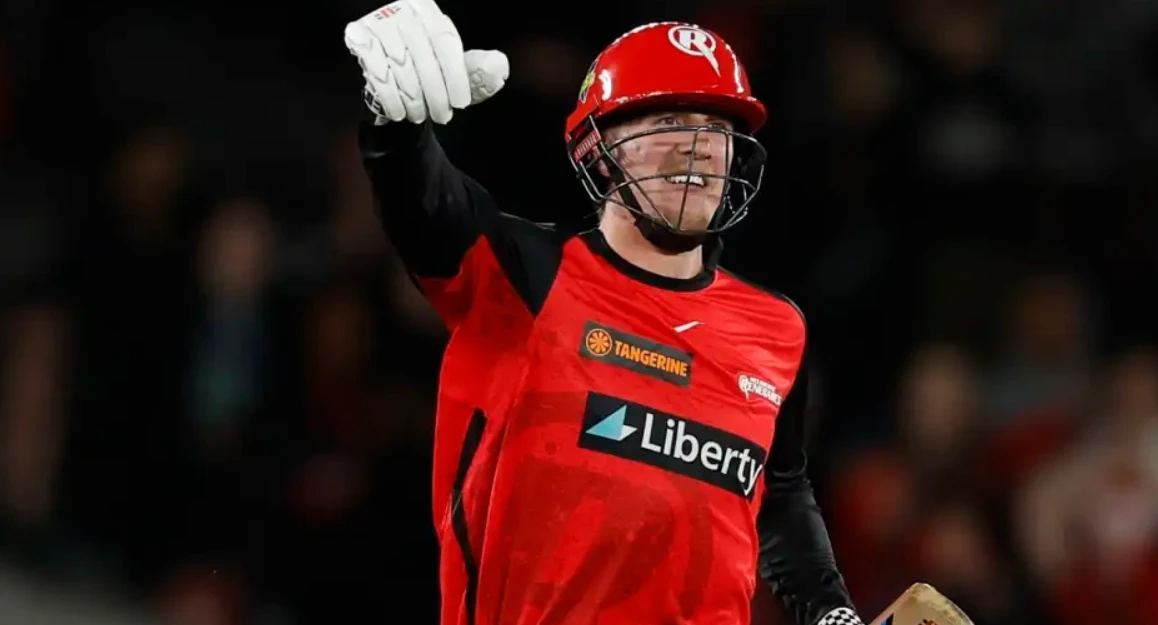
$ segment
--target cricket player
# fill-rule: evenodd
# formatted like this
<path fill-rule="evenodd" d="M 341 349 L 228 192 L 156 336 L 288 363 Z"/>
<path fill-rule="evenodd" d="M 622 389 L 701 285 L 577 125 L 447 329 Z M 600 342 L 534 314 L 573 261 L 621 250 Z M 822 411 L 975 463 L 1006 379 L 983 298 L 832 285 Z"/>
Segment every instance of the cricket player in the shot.
<path fill-rule="evenodd" d="M 502 88 L 509 74 L 508 58 L 496 50 L 464 50 L 457 28 L 432 0 L 399 0 L 348 24 L 344 40 L 364 71 L 366 112 L 360 145 L 382 223 L 412 278 L 451 330 L 440 377 L 433 470 L 433 515 L 441 542 L 442 625 L 747 625 L 757 578 L 765 579 L 800 625 L 860 624 L 835 561 L 806 472 L 803 445 L 807 337 L 804 316 L 789 299 L 746 283 L 718 266 L 721 233 L 742 221 L 761 182 L 766 153 L 751 135 L 767 117 L 733 51 L 716 33 L 685 23 L 650 23 L 625 33 L 596 57 L 565 126 L 566 152 L 601 218 L 597 229 L 570 233 L 503 213 L 481 185 L 451 164 L 433 129 L 452 120 L 455 111 L 484 102 Z"/>

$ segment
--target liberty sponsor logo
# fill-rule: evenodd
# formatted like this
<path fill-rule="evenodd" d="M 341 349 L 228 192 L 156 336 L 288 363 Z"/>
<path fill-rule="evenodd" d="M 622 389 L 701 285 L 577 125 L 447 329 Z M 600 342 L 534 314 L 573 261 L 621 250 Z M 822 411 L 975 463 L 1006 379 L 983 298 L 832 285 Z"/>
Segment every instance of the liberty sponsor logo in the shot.
<path fill-rule="evenodd" d="M 779 408 L 782 402 L 782 396 L 774 385 L 756 377 L 748 374 L 740 374 L 737 379 L 739 388 L 747 400 L 751 401 L 753 396 L 763 398 Z"/>
<path fill-rule="evenodd" d="M 673 472 L 723 489 L 751 501 L 764 468 L 767 453 L 761 446 L 735 434 L 718 429 L 681 416 L 671 414 L 634 402 L 589 391 L 579 441 L 581 448 L 608 454 Z"/>
<path fill-rule="evenodd" d="M 621 331 L 589 320 L 585 325 L 580 346 L 580 355 L 590 359 L 603 361 L 682 386 L 689 386 L 692 369 L 692 355 L 679 349 Z"/>

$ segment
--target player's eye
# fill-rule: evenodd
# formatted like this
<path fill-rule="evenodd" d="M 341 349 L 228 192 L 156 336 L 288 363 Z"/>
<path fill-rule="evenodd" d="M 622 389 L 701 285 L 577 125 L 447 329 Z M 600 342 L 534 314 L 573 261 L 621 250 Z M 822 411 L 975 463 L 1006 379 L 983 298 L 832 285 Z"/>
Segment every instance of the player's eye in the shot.
<path fill-rule="evenodd" d="M 655 120 L 656 125 L 681 125 L 679 120 L 676 116 L 672 115 L 666 115 L 660 117 Z"/>

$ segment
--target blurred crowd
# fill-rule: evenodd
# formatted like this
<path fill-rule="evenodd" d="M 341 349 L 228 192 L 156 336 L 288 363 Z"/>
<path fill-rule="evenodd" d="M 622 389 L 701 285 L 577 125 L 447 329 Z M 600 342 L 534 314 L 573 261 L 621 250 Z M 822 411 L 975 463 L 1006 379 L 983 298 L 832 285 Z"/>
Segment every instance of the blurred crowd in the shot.
<path fill-rule="evenodd" d="M 723 264 L 796 300 L 808 315 L 816 359 L 811 446 L 812 474 L 842 569 L 864 617 L 871 618 L 914 580 L 929 581 L 960 602 L 979 625 L 1158 623 L 1158 306 L 1147 298 L 1158 286 L 1158 11 L 1156 0 L 890 0 L 671 0 L 569 4 L 442 2 L 470 47 L 500 48 L 512 58 L 511 83 L 503 93 L 439 130 L 449 153 L 512 213 L 547 221 L 584 221 L 589 208 L 563 154 L 562 124 L 593 55 L 622 30 L 649 20 L 688 19 L 720 31 L 744 59 L 773 119 L 760 136 L 771 162 L 753 213 L 728 242 Z M 377 225 L 354 143 L 361 77 L 341 42 L 343 25 L 376 7 L 374 0 L 343 0 L 298 8 L 270 2 L 69 3 L 1 0 L 0 10 L 0 624 L 313 625 L 340 622 L 435 623 L 439 589 L 429 483 L 434 388 L 445 331 L 405 276 Z M 756 598 L 757 624 L 790 625 L 763 589 Z"/>

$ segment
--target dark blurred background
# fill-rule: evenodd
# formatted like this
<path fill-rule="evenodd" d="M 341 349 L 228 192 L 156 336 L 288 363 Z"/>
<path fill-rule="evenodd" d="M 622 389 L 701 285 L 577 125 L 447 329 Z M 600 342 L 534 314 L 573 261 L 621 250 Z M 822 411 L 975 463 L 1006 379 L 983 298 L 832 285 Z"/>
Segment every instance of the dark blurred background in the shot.
<path fill-rule="evenodd" d="M 817 360 L 811 468 L 842 568 L 866 619 L 915 580 L 928 580 L 961 602 L 979 625 L 1127 623 L 1158 624 L 1158 358 L 1154 352 L 1158 245 L 1158 0 L 898 0 L 889 2 L 688 0 L 551 3 L 441 1 L 470 47 L 501 48 L 512 58 L 511 82 L 495 100 L 459 114 L 440 134 L 458 164 L 488 186 L 510 212 L 541 220 L 579 219 L 589 207 L 564 155 L 561 128 L 588 64 L 610 39 L 641 22 L 685 18 L 719 30 L 744 58 L 773 119 L 760 136 L 772 159 L 755 212 L 729 241 L 724 265 L 794 298 L 808 314 Z M 296 6 L 282 2 L 1 0 L 0 7 L 0 623 L 7 625 L 309 625 L 341 622 L 435 624 L 438 588 L 429 480 L 434 385 L 445 332 L 400 270 L 376 223 L 354 141 L 362 77 L 342 42 L 343 26 L 381 4 L 376 0 L 340 0 Z M 764 591 L 757 596 L 757 624 L 786 624 Z"/>

